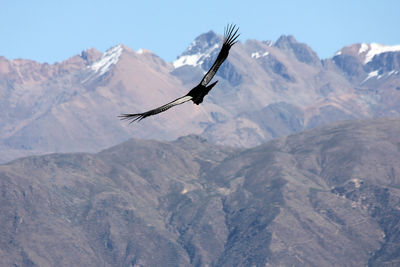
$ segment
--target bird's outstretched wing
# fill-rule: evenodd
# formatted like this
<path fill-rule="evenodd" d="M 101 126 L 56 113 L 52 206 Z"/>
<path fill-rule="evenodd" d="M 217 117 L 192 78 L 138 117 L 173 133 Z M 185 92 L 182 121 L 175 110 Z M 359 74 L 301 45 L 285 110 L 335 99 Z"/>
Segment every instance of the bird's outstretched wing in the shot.
<path fill-rule="evenodd" d="M 210 69 L 205 75 L 201 81 L 200 85 L 206 86 L 211 80 L 214 76 L 221 65 L 225 60 L 228 56 L 230 48 L 235 44 L 237 39 L 240 35 L 241 34 L 237 34 L 239 28 L 236 28 L 236 25 L 228 25 L 225 27 L 224 36 L 224 41 L 221 49 L 218 55 L 216 60 Z"/>
<path fill-rule="evenodd" d="M 139 121 L 149 116 L 150 116 L 163 112 L 172 107 L 177 105 L 182 104 L 192 99 L 192 96 L 185 95 L 185 96 L 179 98 L 169 103 L 162 106 L 143 113 L 131 114 L 121 114 L 119 117 L 123 120 L 131 120 L 130 124 L 131 123 L 137 121 Z"/>

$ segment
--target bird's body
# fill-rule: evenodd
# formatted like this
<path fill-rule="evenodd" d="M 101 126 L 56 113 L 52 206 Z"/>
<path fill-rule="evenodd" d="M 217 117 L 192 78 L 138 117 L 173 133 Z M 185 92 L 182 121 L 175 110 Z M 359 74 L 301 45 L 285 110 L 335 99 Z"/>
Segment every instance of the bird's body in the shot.
<path fill-rule="evenodd" d="M 206 96 L 211 89 L 215 86 L 218 81 L 215 82 L 208 86 L 205 86 L 201 84 L 198 85 L 192 89 L 191 90 L 186 96 L 189 96 L 193 98 L 191 99 L 194 103 L 198 105 L 203 102 L 204 97 Z"/>
<path fill-rule="evenodd" d="M 119 117 L 122 119 L 132 120 L 130 122 L 139 121 L 149 116 L 151 116 L 163 112 L 172 107 L 186 102 L 191 100 L 193 103 L 198 105 L 203 102 L 204 97 L 206 96 L 211 89 L 215 86 L 218 81 L 216 81 L 211 84 L 209 84 L 211 80 L 214 76 L 221 65 L 225 60 L 228 57 L 230 48 L 237 42 L 236 40 L 240 34 L 237 35 L 238 29 L 235 30 L 235 25 L 229 25 L 225 28 L 224 41 L 222 47 L 218 55 L 216 60 L 210 69 L 205 75 L 199 84 L 190 90 L 188 94 L 160 107 L 146 112 L 133 114 L 123 114 Z"/>

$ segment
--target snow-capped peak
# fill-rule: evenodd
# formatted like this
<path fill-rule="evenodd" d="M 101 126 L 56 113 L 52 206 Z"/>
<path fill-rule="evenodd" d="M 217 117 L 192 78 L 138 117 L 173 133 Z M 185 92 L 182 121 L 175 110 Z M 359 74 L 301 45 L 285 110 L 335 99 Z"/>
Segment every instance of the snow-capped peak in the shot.
<path fill-rule="evenodd" d="M 376 43 L 367 44 L 363 43 L 360 46 L 359 50 L 359 54 L 365 54 L 364 57 L 364 64 L 366 64 L 372 60 L 374 56 L 382 53 L 389 52 L 395 52 L 400 51 L 400 45 L 392 46 L 384 45 Z"/>
<path fill-rule="evenodd" d="M 209 57 L 210 55 L 214 50 L 219 48 L 219 44 L 215 44 L 214 46 L 206 50 L 205 52 L 201 53 L 192 54 L 187 55 L 183 55 L 173 62 L 173 66 L 176 68 L 180 67 L 184 65 L 197 66 L 203 64 L 205 58 Z"/>
<path fill-rule="evenodd" d="M 211 31 L 201 35 L 194 40 L 182 55 L 175 60 L 172 64 L 176 68 L 186 65 L 195 66 L 202 65 L 207 58 L 211 56 L 212 53 L 220 47 L 221 43 L 221 38 L 213 32 Z"/>
<path fill-rule="evenodd" d="M 123 49 L 122 45 L 118 45 L 109 49 L 102 55 L 100 59 L 95 62 L 90 66 L 88 67 L 90 68 L 96 73 L 100 76 L 107 72 L 109 70 L 112 65 L 117 63 L 122 53 Z"/>

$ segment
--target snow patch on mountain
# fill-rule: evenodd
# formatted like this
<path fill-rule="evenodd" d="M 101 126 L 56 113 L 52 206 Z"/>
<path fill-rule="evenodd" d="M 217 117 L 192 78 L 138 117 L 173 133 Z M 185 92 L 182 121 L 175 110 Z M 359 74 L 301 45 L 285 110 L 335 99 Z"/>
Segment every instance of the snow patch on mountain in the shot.
<path fill-rule="evenodd" d="M 176 61 L 173 62 L 173 66 L 176 68 L 178 68 L 185 65 L 196 66 L 201 65 L 203 62 L 202 57 L 203 59 L 205 55 L 203 54 L 197 54 L 193 55 L 187 55 L 179 57 Z"/>
<path fill-rule="evenodd" d="M 376 78 L 379 79 L 381 78 L 381 75 L 377 75 L 380 73 L 378 72 L 380 71 L 377 70 L 373 71 L 369 73 L 368 74 L 366 78 L 361 82 L 364 83 L 368 80 L 374 77 L 378 77 Z"/>
<path fill-rule="evenodd" d="M 342 54 L 342 51 L 340 50 L 337 52 L 336 52 L 334 56 L 338 56 Z"/>
<path fill-rule="evenodd" d="M 379 74 L 379 70 L 374 70 L 376 71 L 369 72 L 367 76 L 361 83 L 362 84 L 369 80 L 370 79 L 376 77 L 377 81 L 378 80 L 382 78 L 388 78 L 389 76 L 396 75 L 400 72 L 399 71 L 393 70 L 389 72 L 381 74 Z"/>
<path fill-rule="evenodd" d="M 274 42 L 270 40 L 266 41 L 264 41 L 261 43 L 268 45 L 266 46 L 272 47 L 274 44 Z"/>
<path fill-rule="evenodd" d="M 107 72 L 111 67 L 113 65 L 117 63 L 122 53 L 123 49 L 122 45 L 118 45 L 109 49 L 104 53 L 100 59 L 95 62 L 90 66 L 88 67 L 91 69 L 100 76 Z"/>
<path fill-rule="evenodd" d="M 251 55 L 252 58 L 257 59 L 261 57 L 265 57 L 265 56 L 269 55 L 269 52 L 263 52 L 265 53 L 259 52 L 253 52 Z"/>
<path fill-rule="evenodd" d="M 384 45 L 376 43 L 366 44 L 364 43 L 360 45 L 359 54 L 366 53 L 365 55 L 364 64 L 366 64 L 372 60 L 374 56 L 382 53 L 389 52 L 396 52 L 400 51 L 400 45 L 392 46 Z"/>
<path fill-rule="evenodd" d="M 209 57 L 211 57 L 210 56 L 214 50 L 218 49 L 220 45 L 215 43 L 212 47 L 208 48 L 203 52 L 199 52 L 194 54 L 185 54 L 181 56 L 176 60 L 172 63 L 175 68 L 177 68 L 181 67 L 185 65 L 196 66 L 202 65 L 205 59 Z M 194 42 L 189 46 L 188 51 L 192 50 L 197 44 L 198 43 Z"/>
<path fill-rule="evenodd" d="M 369 48 L 368 44 L 364 43 L 362 43 L 358 52 L 360 54 L 367 52 Z"/>

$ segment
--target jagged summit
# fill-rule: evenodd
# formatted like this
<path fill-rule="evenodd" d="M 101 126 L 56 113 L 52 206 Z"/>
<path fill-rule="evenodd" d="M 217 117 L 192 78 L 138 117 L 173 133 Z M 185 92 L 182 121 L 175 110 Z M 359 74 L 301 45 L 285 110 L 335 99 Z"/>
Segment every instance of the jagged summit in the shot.
<path fill-rule="evenodd" d="M 283 35 L 274 43 L 274 47 L 276 47 L 282 50 L 284 50 L 292 52 L 299 61 L 307 64 L 318 65 L 320 64 L 320 60 L 318 56 L 315 51 L 314 51 L 306 44 L 298 42 L 292 35 Z"/>
<path fill-rule="evenodd" d="M 222 38 L 212 31 L 203 34 L 197 37 L 183 53 L 173 62 L 174 68 L 178 68 L 184 65 L 197 66 L 203 64 L 205 59 L 209 57 L 214 51 L 218 51 L 220 47 Z"/>
<path fill-rule="evenodd" d="M 274 44 L 274 46 L 282 49 L 287 48 L 289 48 L 294 44 L 298 43 L 294 36 L 290 35 L 281 35 L 278 39 Z"/>
<path fill-rule="evenodd" d="M 118 45 L 109 49 L 104 53 L 100 59 L 93 63 L 90 67 L 92 70 L 100 76 L 109 70 L 112 65 L 117 63 L 122 53 L 123 49 L 124 49 L 122 45 Z"/>
<path fill-rule="evenodd" d="M 86 50 L 85 50 L 81 52 L 80 57 L 85 61 L 87 65 L 89 65 L 93 63 L 100 57 L 101 57 L 102 53 L 96 49 L 95 48 L 91 48 Z"/>
<path fill-rule="evenodd" d="M 210 49 L 210 48 L 215 46 L 216 44 L 220 44 L 222 37 L 218 36 L 214 31 L 209 31 L 209 32 L 199 35 L 182 54 L 183 55 L 194 54 L 203 53 Z"/>

